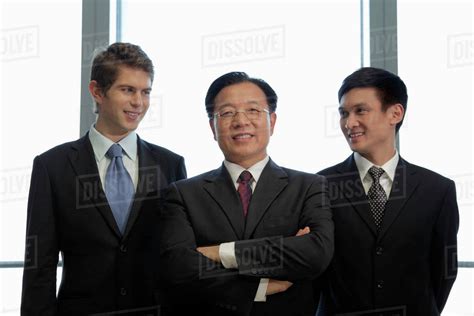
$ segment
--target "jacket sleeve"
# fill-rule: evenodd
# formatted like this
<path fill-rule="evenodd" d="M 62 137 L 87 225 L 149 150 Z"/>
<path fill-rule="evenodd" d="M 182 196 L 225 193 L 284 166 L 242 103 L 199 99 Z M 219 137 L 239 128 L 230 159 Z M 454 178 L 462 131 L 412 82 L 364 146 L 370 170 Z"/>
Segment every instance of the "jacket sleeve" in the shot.
<path fill-rule="evenodd" d="M 34 315 L 55 315 L 57 302 L 56 299 L 56 278 L 58 259 L 58 245 L 53 196 L 47 169 L 41 161 L 40 157 L 36 157 L 33 164 L 27 211 L 25 262 L 23 276 L 21 311 L 21 316 Z"/>
<path fill-rule="evenodd" d="M 454 182 L 450 180 L 439 215 L 435 225 L 431 247 L 431 275 L 433 286 L 434 295 L 439 313 L 443 310 L 449 294 L 457 275 L 457 235 L 459 224 L 459 213 L 456 198 L 456 191 Z"/>
<path fill-rule="evenodd" d="M 240 274 L 251 276 L 265 277 L 293 281 L 312 279 L 323 273 L 329 264 L 334 252 L 334 228 L 327 190 L 327 180 L 321 176 L 315 176 L 304 196 L 304 202 L 299 221 L 301 228 L 306 226 L 310 227 L 310 233 L 302 236 L 282 237 L 271 237 L 235 242 L 235 252 Z"/>

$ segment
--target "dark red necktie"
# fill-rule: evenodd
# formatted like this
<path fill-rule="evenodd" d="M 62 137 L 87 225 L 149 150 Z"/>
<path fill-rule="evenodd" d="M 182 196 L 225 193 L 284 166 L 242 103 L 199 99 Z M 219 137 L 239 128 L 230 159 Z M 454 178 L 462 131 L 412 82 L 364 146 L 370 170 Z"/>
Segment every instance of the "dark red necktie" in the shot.
<path fill-rule="evenodd" d="M 245 170 L 240 175 L 238 181 L 239 183 L 238 188 L 238 192 L 242 203 L 244 216 L 248 215 L 247 214 L 250 201 L 252 194 L 252 190 L 250 184 L 251 179 L 252 181 L 252 176 L 250 172 Z"/>

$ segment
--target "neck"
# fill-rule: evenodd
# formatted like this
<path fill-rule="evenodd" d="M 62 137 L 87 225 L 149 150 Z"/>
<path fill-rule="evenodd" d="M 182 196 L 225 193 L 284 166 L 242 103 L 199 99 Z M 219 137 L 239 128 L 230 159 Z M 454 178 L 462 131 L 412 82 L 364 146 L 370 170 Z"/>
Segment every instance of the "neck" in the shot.
<path fill-rule="evenodd" d="M 238 165 L 245 169 L 248 169 L 257 163 L 263 160 L 266 156 L 266 153 L 263 157 L 248 159 L 234 159 L 231 157 L 225 157 L 226 160 L 233 163 Z"/>
<path fill-rule="evenodd" d="M 115 143 L 119 142 L 121 140 L 127 136 L 132 132 L 130 131 L 116 131 L 106 128 L 100 124 L 98 121 L 95 125 L 95 129 L 104 136 L 106 137 Z"/>
<path fill-rule="evenodd" d="M 361 155 L 362 156 L 374 164 L 378 166 L 382 166 L 383 165 L 387 162 L 395 155 L 396 151 L 394 147 L 387 150 L 380 151 L 376 153 L 360 153 Z"/>

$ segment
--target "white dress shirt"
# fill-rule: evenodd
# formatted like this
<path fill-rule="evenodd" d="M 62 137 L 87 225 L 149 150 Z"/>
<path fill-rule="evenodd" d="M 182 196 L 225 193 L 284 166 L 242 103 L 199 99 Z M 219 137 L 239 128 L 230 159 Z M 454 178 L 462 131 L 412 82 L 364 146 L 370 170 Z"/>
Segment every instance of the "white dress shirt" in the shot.
<path fill-rule="evenodd" d="M 111 159 L 106 156 L 107 150 L 115 143 L 96 130 L 94 125 L 92 125 L 89 131 L 89 139 L 92 145 L 96 161 L 103 190 L 105 191 L 105 178 L 108 166 L 110 165 Z M 138 173 L 139 169 L 138 165 L 137 146 L 137 134 L 134 132 L 131 133 L 117 143 L 123 148 L 125 153 L 122 159 L 125 167 L 131 177 L 136 192 L 138 181 Z"/>
<path fill-rule="evenodd" d="M 241 173 L 246 170 L 250 172 L 253 178 L 250 183 L 251 188 L 253 193 L 257 184 L 259 178 L 264 168 L 270 159 L 267 155 L 265 158 L 247 169 L 244 168 L 234 163 L 225 160 L 224 164 L 230 175 L 235 187 L 236 192 L 239 184 L 238 180 Z M 238 266 L 235 255 L 235 242 L 221 243 L 219 249 L 219 256 L 224 267 L 228 269 L 233 268 L 237 268 Z M 261 278 L 254 300 L 258 302 L 266 302 L 266 292 L 269 280 L 268 278 Z"/>
<path fill-rule="evenodd" d="M 368 171 L 372 166 L 375 166 L 381 168 L 385 171 L 380 178 L 380 183 L 386 194 L 387 198 L 390 196 L 391 189 L 393 184 L 396 169 L 399 159 L 399 155 L 397 150 L 393 157 L 384 164 L 385 165 L 379 166 L 374 164 L 356 152 L 354 154 L 354 159 L 359 172 L 359 175 L 366 194 L 367 194 L 369 189 L 373 182 L 373 180 Z"/>

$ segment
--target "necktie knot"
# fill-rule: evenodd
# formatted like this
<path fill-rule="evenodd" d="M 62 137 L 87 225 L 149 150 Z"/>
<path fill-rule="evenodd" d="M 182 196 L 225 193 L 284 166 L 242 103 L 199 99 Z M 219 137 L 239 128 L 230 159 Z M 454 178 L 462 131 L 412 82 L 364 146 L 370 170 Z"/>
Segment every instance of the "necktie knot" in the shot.
<path fill-rule="evenodd" d="M 376 184 L 377 183 L 378 183 L 380 178 L 385 171 L 381 168 L 377 168 L 379 167 L 372 166 L 368 171 L 368 172 L 371 176 Z"/>
<path fill-rule="evenodd" d="M 253 178 L 251 173 L 248 171 L 246 170 L 242 172 L 239 177 L 239 182 L 246 184 L 250 182 L 252 178 Z"/>
<path fill-rule="evenodd" d="M 122 147 L 118 144 L 115 143 L 110 147 L 106 153 L 107 157 L 108 157 L 111 159 L 118 157 L 122 157 L 123 155 L 123 151 Z"/>

